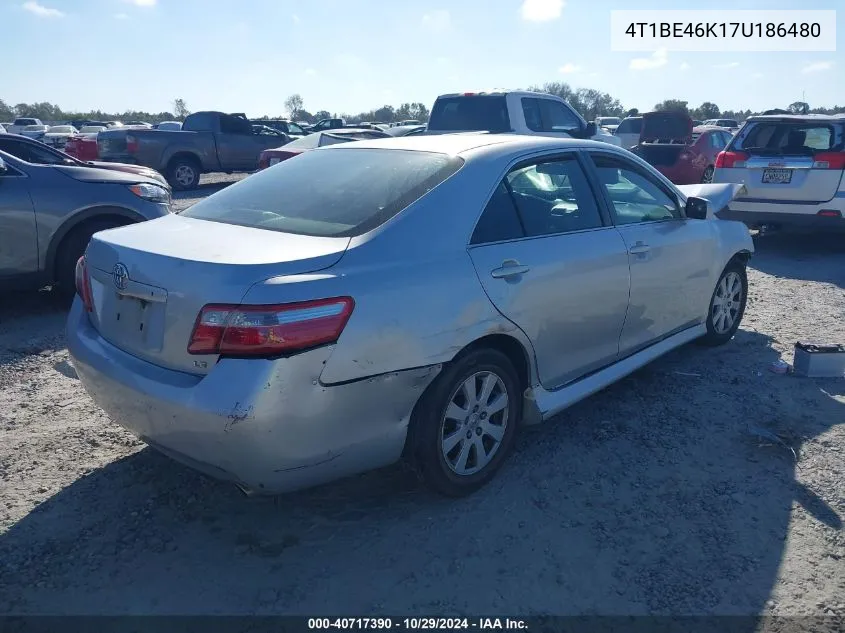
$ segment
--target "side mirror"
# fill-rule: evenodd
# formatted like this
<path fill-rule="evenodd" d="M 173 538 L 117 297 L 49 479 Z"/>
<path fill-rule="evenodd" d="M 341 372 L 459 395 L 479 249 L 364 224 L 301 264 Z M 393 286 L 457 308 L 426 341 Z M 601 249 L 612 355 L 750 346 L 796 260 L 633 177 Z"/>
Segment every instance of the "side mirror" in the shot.
<path fill-rule="evenodd" d="M 709 203 L 705 198 L 691 197 L 686 200 L 685 214 L 687 218 L 701 220 L 707 219 Z"/>

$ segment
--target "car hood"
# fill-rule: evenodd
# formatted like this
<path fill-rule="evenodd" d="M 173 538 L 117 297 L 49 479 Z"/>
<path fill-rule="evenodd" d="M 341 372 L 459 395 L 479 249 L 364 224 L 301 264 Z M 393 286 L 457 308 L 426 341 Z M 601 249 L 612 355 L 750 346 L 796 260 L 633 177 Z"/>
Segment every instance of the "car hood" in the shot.
<path fill-rule="evenodd" d="M 642 126 L 640 136 L 642 142 L 657 140 L 661 141 L 690 143 L 692 139 L 693 122 L 690 116 L 680 112 L 654 112 L 642 114 Z"/>
<path fill-rule="evenodd" d="M 90 161 L 90 165 L 98 169 L 102 169 L 120 172 L 152 179 L 161 184 L 169 188 L 165 178 L 158 172 L 150 168 L 138 165 L 118 163 L 113 163 L 97 161 Z"/>
<path fill-rule="evenodd" d="M 85 182 L 92 182 L 120 184 L 126 185 L 140 183 L 154 184 L 161 187 L 161 180 L 138 174 L 128 173 L 123 171 L 103 169 L 97 167 L 71 166 L 55 166 L 56 170 L 70 178 Z"/>
<path fill-rule="evenodd" d="M 703 184 L 681 185 L 676 187 L 686 198 L 695 197 L 706 199 L 710 204 L 710 209 L 708 216 L 714 215 L 725 209 L 737 196 L 744 195 L 747 191 L 745 185 L 733 183 L 719 183 L 717 184 Z"/>

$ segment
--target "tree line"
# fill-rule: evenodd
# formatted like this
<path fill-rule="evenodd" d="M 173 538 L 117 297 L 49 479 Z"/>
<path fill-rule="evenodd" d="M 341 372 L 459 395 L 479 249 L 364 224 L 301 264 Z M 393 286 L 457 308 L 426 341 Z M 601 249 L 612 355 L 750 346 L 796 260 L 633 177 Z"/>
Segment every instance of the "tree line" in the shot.
<path fill-rule="evenodd" d="M 173 120 L 183 120 L 190 112 L 184 100 L 179 98 L 173 101 L 173 112 L 152 113 L 143 111 L 107 112 L 96 110 L 85 112 L 64 111 L 58 106 L 49 102 L 9 105 L 0 99 L 0 121 L 9 121 L 17 117 L 30 117 L 48 121 L 66 121 L 75 119 L 137 121 L 156 123 Z M 364 112 L 352 113 L 332 112 L 323 109 L 312 113 L 306 109 L 303 98 L 298 94 L 293 94 L 285 100 L 283 113 L 273 113 L 259 117 L 254 120 L 285 118 L 311 123 L 327 118 L 345 118 L 349 123 L 372 122 L 389 123 L 412 119 L 426 122 L 430 114 L 429 108 L 425 104 L 417 102 L 403 103 L 398 106 L 387 105 Z M 550 82 L 528 89 L 555 95 L 564 99 L 587 120 L 591 121 L 597 116 L 630 116 L 640 113 L 637 109 L 626 109 L 620 100 L 605 92 L 588 88 L 574 89 L 564 82 Z M 703 120 L 717 118 L 735 119 L 741 121 L 755 114 L 763 114 L 749 110 L 721 110 L 717 104 L 708 101 L 694 108 L 685 100 L 669 99 L 655 104 L 653 111 L 678 111 L 687 113 L 694 119 Z M 777 112 L 830 114 L 845 113 L 845 106 L 821 107 L 812 108 L 806 102 L 794 102 Z"/>

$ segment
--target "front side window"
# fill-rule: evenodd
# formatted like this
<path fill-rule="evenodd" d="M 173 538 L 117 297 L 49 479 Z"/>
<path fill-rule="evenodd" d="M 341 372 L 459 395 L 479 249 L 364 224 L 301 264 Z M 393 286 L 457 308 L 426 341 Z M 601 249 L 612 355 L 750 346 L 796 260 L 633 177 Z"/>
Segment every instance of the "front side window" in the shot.
<path fill-rule="evenodd" d="M 526 235 L 530 237 L 571 232 L 602 227 L 602 221 L 595 199 L 586 177 L 575 157 L 539 163 L 515 169 L 508 174 L 506 181 L 512 193 Z"/>
<path fill-rule="evenodd" d="M 549 132 L 567 132 L 575 130 L 580 130 L 582 124 L 580 120 L 573 111 L 560 102 L 550 99 L 539 99 L 541 112 L 543 121 L 543 130 Z"/>
<path fill-rule="evenodd" d="M 592 155 L 600 182 L 611 204 L 617 224 L 622 225 L 679 219 L 683 218 L 678 200 L 663 189 L 658 183 L 646 175 L 636 166 L 620 158 L 596 154 Z"/>

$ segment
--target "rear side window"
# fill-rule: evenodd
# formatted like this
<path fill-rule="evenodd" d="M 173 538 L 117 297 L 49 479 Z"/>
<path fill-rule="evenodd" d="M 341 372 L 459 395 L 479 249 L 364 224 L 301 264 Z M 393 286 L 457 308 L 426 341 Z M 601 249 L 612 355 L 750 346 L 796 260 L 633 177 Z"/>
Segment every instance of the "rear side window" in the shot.
<path fill-rule="evenodd" d="M 513 199 L 504 183 L 500 183 L 487 205 L 476 227 L 471 240 L 471 244 L 481 244 L 502 241 L 524 237 L 524 232 Z"/>
<path fill-rule="evenodd" d="M 339 147 L 304 153 L 255 174 L 205 199 L 183 212 L 183 216 L 268 230 L 323 237 L 349 237 L 359 235 L 378 227 L 437 186 L 458 170 L 463 163 L 462 159 L 438 153 L 399 150 Z"/>
<path fill-rule="evenodd" d="M 501 96 L 466 96 L 444 97 L 438 98 L 433 107 L 428 126 L 428 130 L 441 131 L 477 131 L 506 132 L 511 130 L 505 97 Z"/>
<path fill-rule="evenodd" d="M 845 145 L 843 134 L 845 125 L 823 122 L 781 121 L 758 121 L 748 125 L 736 136 L 732 149 L 741 150 L 752 154 L 765 155 L 801 154 L 812 155 L 817 152 L 841 151 Z"/>
<path fill-rule="evenodd" d="M 201 112 L 189 115 L 185 120 L 183 124 L 182 129 L 186 131 L 212 131 L 214 128 L 214 114 Z"/>

